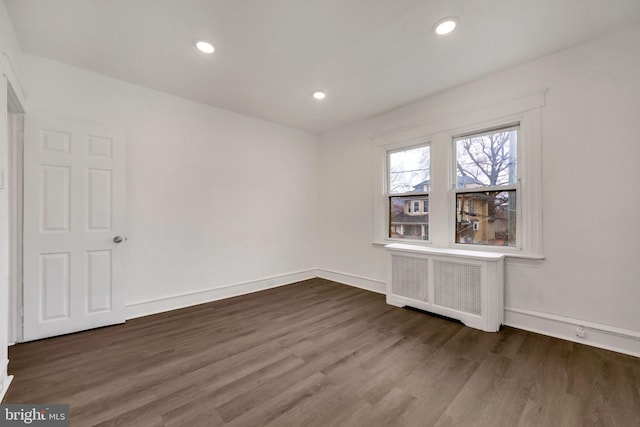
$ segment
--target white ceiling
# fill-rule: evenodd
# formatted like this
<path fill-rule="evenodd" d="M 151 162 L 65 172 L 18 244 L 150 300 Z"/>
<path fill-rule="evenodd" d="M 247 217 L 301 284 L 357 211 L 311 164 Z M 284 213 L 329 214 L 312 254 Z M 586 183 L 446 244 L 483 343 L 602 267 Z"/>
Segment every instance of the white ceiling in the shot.
<path fill-rule="evenodd" d="M 315 133 L 322 133 L 348 123 L 380 113 L 481 76 L 603 35 L 640 22 L 640 0 L 54 0 L 4 0 L 24 51 L 186 98 Z M 456 32 L 445 38 L 437 38 L 431 28 L 440 17 L 459 16 L 460 23 Z M 210 39 L 217 49 L 213 55 L 207 57 L 193 49 L 196 38 Z M 327 97 L 323 102 L 314 101 L 310 94 L 317 89 L 326 90 Z"/>

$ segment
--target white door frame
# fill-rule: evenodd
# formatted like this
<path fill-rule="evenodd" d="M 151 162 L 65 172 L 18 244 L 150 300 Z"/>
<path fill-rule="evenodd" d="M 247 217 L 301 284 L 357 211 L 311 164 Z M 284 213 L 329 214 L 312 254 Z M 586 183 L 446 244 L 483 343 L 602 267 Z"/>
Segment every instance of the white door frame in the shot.
<path fill-rule="evenodd" d="M 8 172 L 11 167 L 9 163 L 9 134 L 7 130 L 9 121 L 9 112 L 24 113 L 24 92 L 20 83 L 11 55 L 3 51 L 0 60 L 0 129 L 3 129 L 0 133 L 0 229 L 6 237 L 11 227 L 9 208 L 9 203 L 12 191 L 7 182 L 11 180 Z M 8 376 L 7 371 L 8 361 L 9 327 L 13 322 L 8 308 L 14 304 L 9 301 L 9 268 L 12 258 L 10 242 L 6 239 L 2 239 L 0 245 L 0 354 L 0 402 L 4 396 L 12 380 L 12 376 Z"/>
<path fill-rule="evenodd" d="M 8 168 L 9 224 L 9 310 L 10 317 L 9 324 L 9 344 L 22 342 L 23 333 L 22 324 L 23 302 L 23 269 L 22 260 L 23 226 L 23 159 L 24 127 L 24 112 L 17 97 L 9 95 L 8 100 L 8 118 L 7 118 L 9 134 L 8 142 L 9 162 Z M 9 87 L 10 95 L 13 90 Z"/>

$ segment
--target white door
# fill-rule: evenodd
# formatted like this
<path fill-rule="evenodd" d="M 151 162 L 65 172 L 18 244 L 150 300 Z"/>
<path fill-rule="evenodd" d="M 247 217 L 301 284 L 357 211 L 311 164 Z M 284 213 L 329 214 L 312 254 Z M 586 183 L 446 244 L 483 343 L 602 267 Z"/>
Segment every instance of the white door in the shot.
<path fill-rule="evenodd" d="M 91 125 L 40 118 L 27 115 L 25 119 L 24 162 L 24 288 L 24 340 L 26 341 L 125 322 L 124 276 L 125 162 L 123 138 L 114 132 Z"/>

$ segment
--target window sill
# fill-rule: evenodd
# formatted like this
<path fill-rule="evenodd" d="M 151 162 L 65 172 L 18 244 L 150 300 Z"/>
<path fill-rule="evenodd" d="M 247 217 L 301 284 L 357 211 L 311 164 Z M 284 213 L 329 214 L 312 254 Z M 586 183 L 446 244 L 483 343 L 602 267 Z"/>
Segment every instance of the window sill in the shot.
<path fill-rule="evenodd" d="M 444 248 L 437 248 L 420 246 L 400 243 L 393 243 L 385 246 L 388 250 L 413 253 L 419 253 L 437 255 L 444 255 L 456 257 L 469 258 L 496 259 L 495 260 L 504 258 L 505 254 L 493 252 L 486 252 L 465 250 Z"/>
<path fill-rule="evenodd" d="M 449 248 L 473 252 L 475 251 L 497 253 L 503 254 L 506 258 L 512 258 L 536 260 L 543 260 L 544 256 L 540 254 L 530 253 L 525 252 L 520 248 L 512 248 L 500 246 L 478 245 L 473 245 L 453 243 Z"/>
<path fill-rule="evenodd" d="M 371 245 L 378 246 L 382 246 L 388 249 L 397 250 L 401 250 L 409 252 L 417 252 L 466 256 L 488 258 L 501 257 L 528 260 L 542 260 L 546 259 L 543 255 L 518 253 L 513 252 L 489 251 L 453 248 L 435 247 L 429 242 L 414 242 L 408 243 L 389 240 L 374 240 Z"/>
<path fill-rule="evenodd" d="M 376 246 L 386 246 L 390 244 L 401 244 L 419 247 L 432 247 L 432 242 L 428 240 L 394 240 L 391 239 L 387 240 L 373 240 L 371 243 Z"/>

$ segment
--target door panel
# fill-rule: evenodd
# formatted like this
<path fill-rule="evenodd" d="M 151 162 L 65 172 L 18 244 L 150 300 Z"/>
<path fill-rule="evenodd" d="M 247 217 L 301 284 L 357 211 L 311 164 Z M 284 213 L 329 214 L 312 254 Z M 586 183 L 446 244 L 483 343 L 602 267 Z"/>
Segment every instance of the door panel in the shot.
<path fill-rule="evenodd" d="M 111 199 L 112 201 L 112 171 L 100 169 L 87 169 L 87 187 L 88 191 L 86 203 L 87 203 L 87 231 L 107 231 L 111 230 L 112 216 Z"/>
<path fill-rule="evenodd" d="M 24 341 L 124 322 L 124 243 L 116 244 L 113 239 L 115 235 L 124 235 L 125 201 L 125 164 L 123 138 L 112 130 L 84 124 L 27 116 L 25 124 L 24 177 Z"/>
<path fill-rule="evenodd" d="M 87 313 L 94 313 L 110 311 L 112 306 L 111 299 L 113 283 L 112 280 L 112 251 L 108 250 L 98 250 L 96 251 L 88 251 L 86 260 L 87 264 Z"/>
<path fill-rule="evenodd" d="M 40 304 L 42 312 L 40 317 L 44 321 L 50 321 L 69 318 L 70 284 L 70 253 L 40 254 L 40 293 Z"/>
<path fill-rule="evenodd" d="M 70 225 L 70 167 L 66 166 L 61 166 L 41 165 L 42 185 L 42 232 L 70 232 Z"/>

